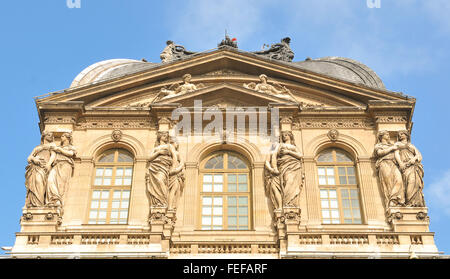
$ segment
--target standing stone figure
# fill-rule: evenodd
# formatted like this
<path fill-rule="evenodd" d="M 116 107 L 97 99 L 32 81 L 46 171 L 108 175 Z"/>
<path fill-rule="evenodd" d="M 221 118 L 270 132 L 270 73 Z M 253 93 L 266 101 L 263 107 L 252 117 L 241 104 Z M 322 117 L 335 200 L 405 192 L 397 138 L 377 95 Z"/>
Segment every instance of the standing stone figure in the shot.
<path fill-rule="evenodd" d="M 49 173 L 48 178 L 46 198 L 46 205 L 58 208 L 62 214 L 63 201 L 64 195 L 68 188 L 70 178 L 72 177 L 74 168 L 74 158 L 76 154 L 76 150 L 73 145 L 72 133 L 68 132 L 62 134 L 61 138 L 61 142 L 60 146 L 51 148 L 56 154 L 55 159 L 52 164 L 52 168 Z"/>
<path fill-rule="evenodd" d="M 386 208 L 398 206 L 404 206 L 405 202 L 405 189 L 403 185 L 402 176 L 395 157 L 395 153 L 398 149 L 398 146 L 390 143 L 390 137 L 388 131 L 383 130 L 378 132 L 378 142 L 374 148 L 375 155 L 377 158 L 376 167 L 378 172 L 378 176 L 382 187 L 385 198 L 385 204 Z"/>
<path fill-rule="evenodd" d="M 281 131 L 281 142 L 276 148 L 270 159 L 270 162 L 266 162 L 266 169 L 271 175 L 270 179 L 266 179 L 266 183 L 270 183 L 269 189 L 271 190 L 272 194 L 271 200 L 276 202 L 274 204 L 275 209 L 280 209 L 279 200 L 279 188 L 281 191 L 281 203 L 283 207 L 299 207 L 299 197 L 301 190 L 303 180 L 302 176 L 301 167 L 302 154 L 298 150 L 295 144 L 294 137 L 291 131 Z M 278 176 L 279 181 L 273 177 Z"/>
<path fill-rule="evenodd" d="M 48 174 L 57 154 L 52 150 L 55 146 L 53 133 L 49 132 L 43 132 L 41 138 L 41 144 L 34 148 L 27 160 L 29 164 L 26 166 L 25 179 L 25 185 L 27 190 L 25 206 L 28 207 L 40 207 L 45 206 L 46 198 L 46 191 L 48 179 Z"/>
<path fill-rule="evenodd" d="M 148 167 L 146 177 L 147 190 L 150 200 L 150 205 L 153 207 L 168 207 L 169 183 L 170 170 L 175 160 L 177 160 L 176 155 L 176 151 L 173 146 L 169 142 L 169 132 L 158 132 L 156 142 L 148 161 Z"/>
<path fill-rule="evenodd" d="M 169 190 L 168 205 L 168 209 L 176 210 L 178 201 L 184 188 L 185 178 L 184 171 L 185 164 L 179 153 L 179 145 L 176 141 L 171 138 L 170 142 L 174 149 L 177 154 L 174 156 L 175 160 L 173 162 L 171 170 L 169 172 Z"/>
<path fill-rule="evenodd" d="M 411 144 L 408 131 L 398 131 L 398 140 L 396 144 L 398 148 L 395 152 L 395 158 L 399 166 L 402 173 L 405 190 L 405 206 L 416 207 L 424 207 L 425 205 L 423 193 L 424 181 L 423 182 L 424 171 L 421 163 L 422 155 L 415 146 Z"/>

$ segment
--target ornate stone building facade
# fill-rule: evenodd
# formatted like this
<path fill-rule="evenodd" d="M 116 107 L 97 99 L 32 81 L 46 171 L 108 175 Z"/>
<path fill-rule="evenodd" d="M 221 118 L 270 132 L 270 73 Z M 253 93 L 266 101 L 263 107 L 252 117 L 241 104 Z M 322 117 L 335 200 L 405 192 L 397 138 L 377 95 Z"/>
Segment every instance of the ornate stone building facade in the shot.
<path fill-rule="evenodd" d="M 121 59 L 102 61 L 87 68 L 76 77 L 68 89 L 36 98 L 42 136 L 41 142 L 28 157 L 25 185 L 27 189 L 20 230 L 10 253 L 11 257 L 88 258 L 210 258 L 214 257 L 253 258 L 431 258 L 439 255 L 429 223 L 423 196 L 423 171 L 421 154 L 410 140 L 415 99 L 386 89 L 378 76 L 367 66 L 348 58 L 330 57 L 294 62 L 289 38 L 285 38 L 265 51 L 247 52 L 239 50 L 235 41 L 227 37 L 216 50 L 195 54 L 169 40 L 161 55 L 161 63 Z"/>

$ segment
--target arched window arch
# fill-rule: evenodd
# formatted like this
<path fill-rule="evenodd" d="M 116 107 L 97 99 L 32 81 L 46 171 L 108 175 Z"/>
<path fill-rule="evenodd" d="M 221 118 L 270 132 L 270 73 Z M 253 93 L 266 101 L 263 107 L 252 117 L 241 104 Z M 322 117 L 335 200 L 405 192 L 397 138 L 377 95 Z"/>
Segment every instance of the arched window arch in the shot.
<path fill-rule="evenodd" d="M 126 224 L 128 219 L 129 202 L 132 183 L 134 157 L 131 153 L 124 149 L 118 148 L 106 150 L 96 158 L 92 186 L 91 199 L 88 220 L 88 224 Z"/>
<path fill-rule="evenodd" d="M 359 194 L 358 181 L 355 169 L 355 163 L 351 156 L 344 150 L 337 148 L 329 148 L 319 153 L 316 159 L 318 180 L 320 191 L 322 222 L 324 224 L 362 224 L 361 210 L 359 198 Z"/>
<path fill-rule="evenodd" d="M 200 166 L 200 179 L 201 183 L 200 188 L 200 216 L 201 230 L 249 230 L 251 225 L 251 216 L 250 212 L 251 200 L 251 184 L 250 169 L 247 162 L 244 157 L 234 152 L 228 151 L 220 151 L 212 154 L 204 159 Z"/>

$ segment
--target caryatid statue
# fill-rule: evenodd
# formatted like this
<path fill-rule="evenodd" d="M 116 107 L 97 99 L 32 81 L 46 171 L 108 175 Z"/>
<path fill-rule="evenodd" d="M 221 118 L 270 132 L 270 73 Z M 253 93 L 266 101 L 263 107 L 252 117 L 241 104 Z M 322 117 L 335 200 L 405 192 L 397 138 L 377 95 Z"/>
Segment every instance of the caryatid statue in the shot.
<path fill-rule="evenodd" d="M 302 156 L 295 144 L 294 137 L 291 131 L 282 131 L 280 136 L 281 140 L 270 157 L 270 160 L 265 162 L 265 184 L 271 198 L 275 210 L 276 210 L 286 207 L 299 207 L 299 198 L 303 182 L 302 165 Z"/>
<path fill-rule="evenodd" d="M 176 210 L 179 199 L 183 191 L 185 183 L 185 176 L 184 172 L 185 164 L 180 154 L 179 149 L 179 144 L 175 139 L 171 137 L 170 139 L 170 143 L 174 148 L 175 153 L 176 153 L 174 157 L 175 159 L 169 172 L 169 190 L 168 205 L 168 209 Z"/>
<path fill-rule="evenodd" d="M 378 132 L 378 142 L 374 148 L 374 153 L 377 159 L 376 163 L 376 167 L 378 175 L 382 188 L 385 199 L 385 205 L 386 209 L 390 207 L 405 206 L 405 189 L 403 183 L 402 177 L 395 155 L 398 150 L 398 145 L 390 143 L 389 131 L 383 130 Z"/>
<path fill-rule="evenodd" d="M 69 181 L 73 174 L 74 168 L 74 159 L 76 155 L 76 150 L 73 144 L 72 132 L 66 132 L 61 135 L 61 141 L 60 146 L 51 146 L 50 150 L 56 153 L 55 159 L 52 163 L 52 169 L 49 171 L 46 195 L 45 199 L 47 206 L 56 207 L 62 215 L 62 213 L 64 196 L 69 186 Z"/>
<path fill-rule="evenodd" d="M 415 146 L 410 143 L 410 136 L 407 130 L 398 131 L 398 141 L 394 144 L 398 147 L 395 153 L 395 158 L 399 166 L 399 168 L 402 174 L 405 196 L 405 206 L 414 207 L 424 207 L 425 203 L 423 194 L 424 180 L 423 182 L 424 171 L 421 163 L 422 159 L 422 155 Z"/>
<path fill-rule="evenodd" d="M 168 207 L 169 191 L 169 184 L 170 172 L 175 162 L 178 160 L 176 151 L 174 146 L 169 143 L 169 134 L 167 131 L 157 132 L 157 140 L 148 160 L 148 166 L 146 178 L 147 191 L 149 195 L 151 207 Z"/>
<path fill-rule="evenodd" d="M 27 191 L 25 204 L 27 208 L 34 207 L 42 207 L 46 205 L 46 196 L 48 180 L 48 175 L 55 160 L 56 156 L 54 149 L 55 146 L 53 133 L 44 131 L 41 136 L 41 144 L 33 149 L 27 160 L 29 164 L 26 166 L 25 179 L 25 184 Z"/>

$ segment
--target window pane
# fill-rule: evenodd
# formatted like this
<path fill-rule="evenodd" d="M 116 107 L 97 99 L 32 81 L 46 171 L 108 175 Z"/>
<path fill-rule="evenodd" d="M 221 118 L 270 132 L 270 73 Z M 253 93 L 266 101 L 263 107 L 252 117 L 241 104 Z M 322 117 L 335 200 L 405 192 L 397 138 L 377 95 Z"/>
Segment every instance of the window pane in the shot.
<path fill-rule="evenodd" d="M 348 175 L 354 175 L 355 173 L 354 167 L 347 167 L 347 171 Z"/>
<path fill-rule="evenodd" d="M 345 176 L 340 176 L 339 178 L 339 182 L 342 186 L 343 185 L 347 184 L 347 180 Z"/>
<path fill-rule="evenodd" d="M 237 213 L 237 208 L 233 206 L 234 207 L 228 207 L 228 215 L 236 215 Z"/>
<path fill-rule="evenodd" d="M 239 197 L 239 205 L 246 205 L 248 200 L 248 198 L 246 197 Z"/>
<path fill-rule="evenodd" d="M 229 154 L 228 157 L 228 168 L 231 169 L 244 169 L 246 168 L 246 164 L 239 158 L 233 155 Z"/>
<path fill-rule="evenodd" d="M 211 225 L 211 218 L 209 217 L 203 217 L 202 220 L 202 225 Z"/>
<path fill-rule="evenodd" d="M 228 217 L 228 224 L 231 225 L 236 225 L 237 223 L 237 217 L 233 217 L 232 216 Z"/>
<path fill-rule="evenodd" d="M 222 184 L 214 184 L 214 192 L 222 192 L 223 191 L 222 186 Z"/>
<path fill-rule="evenodd" d="M 104 178 L 103 183 L 103 185 L 107 186 L 111 185 L 111 179 L 109 178 Z"/>
<path fill-rule="evenodd" d="M 203 191 L 206 192 L 212 192 L 212 185 L 210 184 L 203 184 Z"/>
<path fill-rule="evenodd" d="M 122 201 L 121 206 L 121 208 L 128 208 L 129 204 L 128 200 L 124 200 L 126 201 Z"/>
<path fill-rule="evenodd" d="M 203 197 L 203 205 L 212 205 L 212 198 L 210 197 Z"/>
<path fill-rule="evenodd" d="M 213 211 L 213 215 L 222 215 L 222 207 L 214 207 Z"/>
<path fill-rule="evenodd" d="M 112 176 L 112 168 L 105 168 L 104 172 L 104 176 L 108 177 Z"/>
<path fill-rule="evenodd" d="M 329 208 L 329 203 L 326 199 L 325 202 L 323 199 L 321 202 L 321 207 L 324 208 Z"/>
<path fill-rule="evenodd" d="M 239 217 L 239 225 L 246 225 L 244 226 L 248 225 L 248 217 Z"/>
<path fill-rule="evenodd" d="M 124 150 L 119 150 L 118 161 L 119 162 L 133 162 L 133 156 L 131 154 Z"/>
<path fill-rule="evenodd" d="M 122 184 L 123 180 L 122 178 L 116 178 L 115 181 L 115 185 L 118 186 L 122 185 L 123 183 Z"/>
<path fill-rule="evenodd" d="M 339 211 L 337 210 L 331 210 L 331 217 L 334 218 L 339 218 Z"/>
<path fill-rule="evenodd" d="M 326 190 L 320 190 L 320 197 L 323 198 L 327 198 L 328 196 L 328 191 Z"/>
<path fill-rule="evenodd" d="M 336 190 L 329 190 L 329 194 L 330 198 L 337 198 L 337 195 Z"/>
<path fill-rule="evenodd" d="M 239 192 L 247 192 L 248 191 L 247 184 L 239 184 Z"/>
<path fill-rule="evenodd" d="M 340 175 L 344 175 L 345 176 L 346 175 L 345 168 L 346 167 L 338 167 L 338 174 Z"/>
<path fill-rule="evenodd" d="M 330 208 L 338 208 L 338 205 L 337 200 L 331 200 L 330 203 Z"/>
<path fill-rule="evenodd" d="M 318 161 L 321 162 L 333 162 L 332 150 L 326 150 L 320 154 L 318 158 Z"/>
<path fill-rule="evenodd" d="M 236 202 L 236 197 L 228 197 L 228 205 L 236 205 L 237 201 Z"/>
<path fill-rule="evenodd" d="M 239 215 L 248 215 L 248 208 L 246 207 L 239 207 Z"/>
<path fill-rule="evenodd" d="M 99 162 L 114 162 L 114 151 L 110 151 L 107 153 L 105 153 L 100 156 Z"/>
<path fill-rule="evenodd" d="M 203 206 L 202 211 L 202 215 L 212 215 L 212 211 L 211 207 L 205 206 Z"/>
<path fill-rule="evenodd" d="M 212 183 L 212 180 L 213 176 L 208 174 L 205 174 L 203 177 L 203 182 Z"/>
<path fill-rule="evenodd" d="M 213 204 L 216 205 L 222 205 L 222 197 L 214 197 L 213 200 Z"/>
<path fill-rule="evenodd" d="M 96 171 L 96 176 L 101 176 L 99 177 L 103 176 L 103 172 L 104 172 L 103 168 L 97 168 Z"/>
<path fill-rule="evenodd" d="M 348 177 L 349 181 L 349 184 L 356 184 L 356 181 L 355 176 L 350 176 Z"/>
<path fill-rule="evenodd" d="M 116 171 L 116 176 L 123 176 L 124 170 L 123 168 L 117 168 Z"/>
<path fill-rule="evenodd" d="M 233 174 L 228 174 L 228 182 L 231 183 L 236 183 L 237 181 L 237 175 Z"/>
<path fill-rule="evenodd" d="M 96 178 L 94 184 L 95 185 L 102 185 L 102 178 Z"/>
<path fill-rule="evenodd" d="M 127 199 L 128 199 L 130 195 L 130 191 L 128 190 L 123 190 L 122 193 L 122 198 Z"/>
<path fill-rule="evenodd" d="M 93 191 L 92 199 L 93 198 L 94 199 L 96 199 L 100 198 L 101 191 Z"/>
<path fill-rule="evenodd" d="M 125 171 L 125 176 L 132 176 L 132 168 L 126 168 Z"/>
<path fill-rule="evenodd" d="M 327 167 L 326 172 L 327 172 L 327 176 L 333 176 L 334 174 L 334 168 L 332 167 Z"/>
<path fill-rule="evenodd" d="M 119 208 L 120 206 L 120 201 L 113 201 L 112 204 L 112 208 Z"/>
<path fill-rule="evenodd" d="M 323 167 L 319 167 L 318 170 L 318 174 L 321 175 L 325 175 L 326 173 L 325 172 L 325 168 Z"/>
<path fill-rule="evenodd" d="M 228 187 L 228 191 L 231 192 L 236 192 L 237 190 L 237 185 L 235 184 L 230 184 L 229 182 Z"/>
<path fill-rule="evenodd" d="M 98 212 L 94 210 L 91 210 L 89 216 L 90 219 L 96 219 L 97 218 L 97 214 Z"/>
<path fill-rule="evenodd" d="M 247 175 L 245 174 L 240 174 L 239 177 L 238 182 L 241 183 L 246 183 L 247 181 Z"/>
<path fill-rule="evenodd" d="M 223 181 L 223 176 L 221 175 L 214 175 L 214 183 L 222 183 Z"/>
<path fill-rule="evenodd" d="M 205 163 L 205 168 L 208 169 L 223 169 L 223 154 L 220 154 L 208 160 L 206 164 Z"/>
<path fill-rule="evenodd" d="M 325 218 L 330 218 L 330 212 L 327 210 L 322 210 L 322 217 Z"/>
<path fill-rule="evenodd" d="M 123 185 L 131 185 L 131 178 L 125 178 L 123 182 Z"/>
<path fill-rule="evenodd" d="M 336 150 L 336 158 L 338 162 L 352 162 L 352 161 L 349 156 L 342 151 L 338 150 Z"/>
<path fill-rule="evenodd" d="M 324 176 L 319 176 L 319 184 L 322 185 L 327 185 L 326 181 L 326 177 Z"/>
<path fill-rule="evenodd" d="M 354 189 L 351 189 L 350 193 L 351 191 L 351 197 L 353 198 L 357 198 L 358 196 L 358 190 Z"/>
<path fill-rule="evenodd" d="M 328 185 L 335 185 L 335 178 L 333 177 L 328 177 Z"/>
<path fill-rule="evenodd" d="M 213 217 L 213 225 L 222 225 L 222 217 Z"/>

